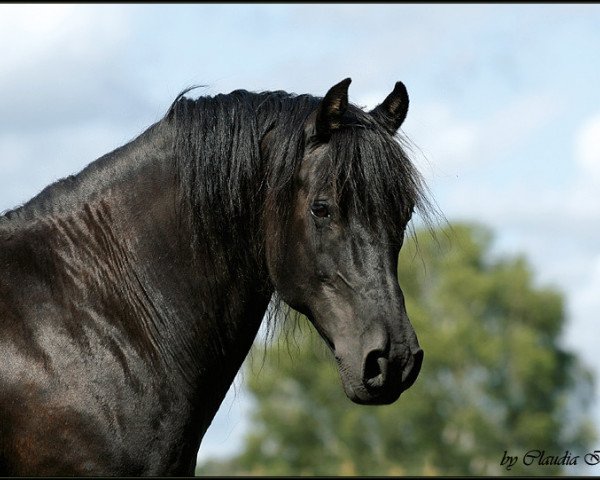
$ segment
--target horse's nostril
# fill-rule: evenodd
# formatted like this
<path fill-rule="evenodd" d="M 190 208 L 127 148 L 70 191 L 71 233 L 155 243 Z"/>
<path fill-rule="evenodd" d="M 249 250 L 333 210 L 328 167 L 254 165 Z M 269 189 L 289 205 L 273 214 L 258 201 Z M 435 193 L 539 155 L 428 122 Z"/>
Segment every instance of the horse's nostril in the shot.
<path fill-rule="evenodd" d="M 367 356 L 365 360 L 363 375 L 363 383 L 369 388 L 379 388 L 383 386 L 386 381 L 388 361 L 384 354 L 379 350 L 372 350 Z"/>
<path fill-rule="evenodd" d="M 408 389 L 415 381 L 419 374 L 421 367 L 424 355 L 423 350 L 419 349 L 411 358 L 409 362 L 402 372 L 402 381 L 404 389 Z"/>

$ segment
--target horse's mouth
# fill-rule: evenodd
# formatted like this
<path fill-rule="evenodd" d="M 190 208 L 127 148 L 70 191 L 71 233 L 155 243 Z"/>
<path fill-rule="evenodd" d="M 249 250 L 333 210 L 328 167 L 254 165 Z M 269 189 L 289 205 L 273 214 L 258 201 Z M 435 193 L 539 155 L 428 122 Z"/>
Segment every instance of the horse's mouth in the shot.
<path fill-rule="evenodd" d="M 346 396 L 354 403 L 362 405 L 386 405 L 394 403 L 406 389 L 401 386 L 398 388 L 386 388 L 374 390 L 367 388 L 361 385 L 359 387 L 351 382 L 346 382 L 342 381 Z"/>

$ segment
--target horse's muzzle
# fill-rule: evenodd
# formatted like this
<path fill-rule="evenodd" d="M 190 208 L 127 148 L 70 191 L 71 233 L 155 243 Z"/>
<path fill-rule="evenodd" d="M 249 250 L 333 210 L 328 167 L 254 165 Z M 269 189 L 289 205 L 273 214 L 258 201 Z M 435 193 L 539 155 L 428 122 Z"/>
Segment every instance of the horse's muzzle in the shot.
<path fill-rule="evenodd" d="M 419 348 L 416 352 L 410 354 L 407 360 L 400 370 L 393 366 L 385 353 L 378 350 L 374 350 L 368 353 L 364 361 L 362 381 L 364 387 L 369 398 L 363 403 L 376 404 L 384 404 L 393 403 L 400 395 L 404 391 L 411 387 L 417 379 L 422 365 L 424 354 L 423 350 Z"/>

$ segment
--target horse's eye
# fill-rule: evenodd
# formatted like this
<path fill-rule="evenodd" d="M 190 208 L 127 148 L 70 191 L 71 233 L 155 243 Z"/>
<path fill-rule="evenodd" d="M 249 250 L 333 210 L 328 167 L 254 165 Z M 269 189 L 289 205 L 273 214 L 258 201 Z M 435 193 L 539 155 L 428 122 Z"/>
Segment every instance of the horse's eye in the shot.
<path fill-rule="evenodd" d="M 317 202 L 312 204 L 311 208 L 311 212 L 315 217 L 320 218 L 326 218 L 330 216 L 330 213 L 329 208 L 327 204 Z"/>

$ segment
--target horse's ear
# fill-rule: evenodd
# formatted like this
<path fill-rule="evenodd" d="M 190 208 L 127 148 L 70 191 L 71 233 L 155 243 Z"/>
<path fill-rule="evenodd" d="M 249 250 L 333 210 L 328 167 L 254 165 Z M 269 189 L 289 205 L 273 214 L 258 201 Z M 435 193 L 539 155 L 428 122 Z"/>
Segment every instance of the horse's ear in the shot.
<path fill-rule="evenodd" d="M 323 141 L 327 141 L 334 130 L 340 128 L 341 124 L 341 118 L 346 111 L 348 106 L 348 88 L 351 82 L 351 78 L 347 78 L 330 88 L 318 107 L 316 117 L 316 133 L 318 138 Z"/>
<path fill-rule="evenodd" d="M 406 87 L 400 80 L 395 85 L 394 89 L 381 104 L 374 108 L 370 113 L 377 121 L 393 135 L 401 125 L 405 119 L 408 111 L 409 103 L 409 99 Z"/>

